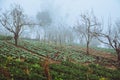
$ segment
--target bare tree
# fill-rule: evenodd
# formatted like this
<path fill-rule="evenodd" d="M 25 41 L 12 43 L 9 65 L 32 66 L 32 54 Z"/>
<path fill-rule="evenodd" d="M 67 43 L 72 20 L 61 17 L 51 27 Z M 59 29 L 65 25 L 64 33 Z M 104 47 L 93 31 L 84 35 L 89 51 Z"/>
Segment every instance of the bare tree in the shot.
<path fill-rule="evenodd" d="M 77 31 L 83 40 L 84 38 L 86 42 L 86 53 L 89 54 L 89 49 L 90 43 L 94 36 L 94 31 L 98 29 L 100 24 L 97 19 L 94 15 L 92 11 L 91 14 L 87 13 L 83 14 L 82 13 L 80 17 L 80 21 L 78 21 L 78 23 L 76 27 L 75 28 L 76 32 Z"/>
<path fill-rule="evenodd" d="M 12 9 L 1 14 L 0 21 L 0 22 L 4 28 L 5 28 L 9 31 L 14 34 L 15 45 L 17 46 L 18 43 L 18 39 L 21 32 L 22 31 L 22 27 L 27 24 L 27 18 L 23 11 L 23 10 L 20 5 L 14 5 L 16 6 L 12 7 Z"/>
<path fill-rule="evenodd" d="M 95 33 L 98 40 L 101 42 L 110 46 L 116 51 L 118 58 L 119 66 L 120 64 L 120 20 L 116 21 L 115 25 L 112 24 L 111 19 L 108 24 L 108 27 L 106 33 L 105 31 L 97 32 Z"/>

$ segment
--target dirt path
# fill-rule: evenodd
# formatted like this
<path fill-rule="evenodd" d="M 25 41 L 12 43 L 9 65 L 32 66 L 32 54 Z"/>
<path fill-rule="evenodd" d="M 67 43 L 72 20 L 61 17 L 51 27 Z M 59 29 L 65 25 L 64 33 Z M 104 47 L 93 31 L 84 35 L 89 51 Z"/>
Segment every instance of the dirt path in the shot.
<path fill-rule="evenodd" d="M 48 57 L 41 54 L 37 55 L 39 54 L 33 51 L 28 49 L 21 46 L 16 46 L 12 43 L 7 41 L 4 42 L 10 45 L 14 46 L 21 49 L 31 53 L 33 55 L 39 56 L 39 58 L 44 60 L 48 59 L 50 64 L 54 63 L 58 63 L 57 64 L 61 62 L 57 61 L 56 61 Z"/>

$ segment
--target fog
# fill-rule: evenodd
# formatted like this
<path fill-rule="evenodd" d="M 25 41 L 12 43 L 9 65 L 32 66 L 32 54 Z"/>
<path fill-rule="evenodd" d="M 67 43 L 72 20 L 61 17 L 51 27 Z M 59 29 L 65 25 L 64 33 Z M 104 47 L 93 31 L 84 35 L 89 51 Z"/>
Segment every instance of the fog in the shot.
<path fill-rule="evenodd" d="M 61 30 L 65 29 L 67 27 L 71 27 L 75 26 L 82 12 L 83 13 L 93 11 L 95 15 L 99 20 L 103 19 L 105 24 L 107 24 L 108 19 L 110 16 L 111 20 L 112 21 L 116 21 L 119 17 L 120 19 L 120 1 L 118 0 L 0 0 L 0 6 L 1 12 L 7 10 L 9 10 L 13 3 L 14 4 L 20 4 L 23 8 L 24 12 L 32 19 L 33 19 L 33 21 L 37 22 L 37 21 L 36 17 L 38 13 L 45 12 L 49 14 L 46 14 L 42 15 L 44 20 L 43 20 L 44 22 L 41 22 L 43 23 L 45 22 L 46 23 L 44 24 L 49 23 L 51 24 L 47 25 L 42 24 L 40 28 L 39 26 L 35 26 L 32 30 L 26 27 L 22 35 L 23 37 L 27 37 L 30 36 L 32 38 L 38 38 L 38 37 L 42 38 L 45 33 L 50 34 L 56 34 L 51 32 L 53 31 L 51 30 L 55 30 L 61 34 L 61 33 L 59 29 L 60 25 L 64 28 Z M 74 42 L 78 42 L 78 39 L 80 38 L 73 37 L 75 38 Z M 71 35 L 69 34 L 73 31 L 69 30 L 68 34 Z M 69 37 L 70 38 L 72 37 L 76 34 L 70 34 L 73 36 Z M 49 21 L 48 19 L 49 18 L 45 16 L 49 16 L 50 17 Z M 104 26 L 104 29 L 106 29 L 106 26 Z M 42 34 L 38 36 L 37 34 Z M 7 33 L 6 30 L 5 32 Z M 48 36 L 47 34 L 46 36 Z"/>
<path fill-rule="evenodd" d="M 49 10 L 55 23 L 61 23 L 59 22 L 66 24 L 71 25 L 75 23 L 77 19 L 81 12 L 90 11 L 91 9 L 94 10 L 94 14 L 98 17 L 101 18 L 101 17 L 105 19 L 106 21 L 109 16 L 113 17 L 112 18 L 112 20 L 116 20 L 115 19 L 120 17 L 120 9 L 119 11 L 120 7 L 120 1 L 118 0 L 88 0 L 90 1 L 86 0 L 0 0 L 1 6 L 0 4 L 1 8 L 5 9 L 9 8 L 10 5 L 14 3 L 20 4 L 23 8 L 26 14 L 31 15 L 33 17 L 37 14 L 38 10 L 40 12 L 45 10 Z"/>

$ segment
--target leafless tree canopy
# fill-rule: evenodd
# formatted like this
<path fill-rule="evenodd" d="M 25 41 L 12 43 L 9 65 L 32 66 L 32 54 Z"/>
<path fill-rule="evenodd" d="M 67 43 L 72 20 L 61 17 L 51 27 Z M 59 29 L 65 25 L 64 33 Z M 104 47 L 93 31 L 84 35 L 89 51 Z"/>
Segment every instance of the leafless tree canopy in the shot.
<path fill-rule="evenodd" d="M 118 56 L 118 60 L 120 64 L 120 20 L 117 20 L 115 24 L 112 23 L 111 20 L 108 22 L 108 27 L 106 33 L 105 31 L 97 32 L 96 31 L 96 36 L 99 41 L 112 47 L 116 52 Z"/>
<path fill-rule="evenodd" d="M 87 54 L 89 54 L 89 46 L 91 41 L 95 35 L 94 36 L 94 32 L 97 30 L 99 30 L 100 26 L 100 24 L 97 19 L 92 12 L 91 14 L 88 13 L 84 13 L 86 14 L 81 14 L 80 18 L 80 22 L 79 20 L 76 27 L 75 28 L 75 29 L 80 35 L 82 39 L 85 38 L 86 43 L 87 47 L 87 51 L 86 49 Z"/>
<path fill-rule="evenodd" d="M 23 11 L 23 9 L 19 6 L 21 5 L 14 5 L 14 7 L 10 8 L 12 9 L 1 14 L 0 21 L 0 22 L 4 28 L 5 28 L 9 31 L 14 34 L 15 44 L 16 46 L 17 44 L 17 42 L 20 34 L 23 26 L 27 24 L 26 19 L 27 21 L 27 18 Z"/>

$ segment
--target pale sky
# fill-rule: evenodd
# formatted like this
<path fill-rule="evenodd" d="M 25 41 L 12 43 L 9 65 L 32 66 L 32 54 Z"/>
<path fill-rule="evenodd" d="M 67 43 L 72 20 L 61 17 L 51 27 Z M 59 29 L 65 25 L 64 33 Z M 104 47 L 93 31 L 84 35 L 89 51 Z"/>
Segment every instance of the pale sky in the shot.
<path fill-rule="evenodd" d="M 120 18 L 120 0 L 0 0 L 0 7 L 3 9 L 7 9 L 9 8 L 11 4 L 15 3 L 20 4 L 23 8 L 26 14 L 28 14 L 30 16 L 36 16 L 36 14 L 38 11 L 49 10 L 52 16 L 52 17 L 56 23 L 62 22 L 67 24 L 71 23 L 69 24 L 74 24 L 76 21 L 81 12 L 88 11 L 90 11 L 92 8 L 94 11 L 95 15 L 99 18 L 103 17 L 106 21 L 107 19 L 110 15 L 112 20 L 117 20 L 115 19 Z"/>

